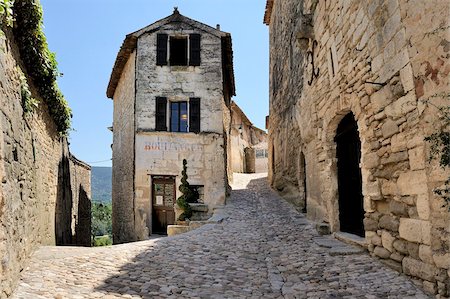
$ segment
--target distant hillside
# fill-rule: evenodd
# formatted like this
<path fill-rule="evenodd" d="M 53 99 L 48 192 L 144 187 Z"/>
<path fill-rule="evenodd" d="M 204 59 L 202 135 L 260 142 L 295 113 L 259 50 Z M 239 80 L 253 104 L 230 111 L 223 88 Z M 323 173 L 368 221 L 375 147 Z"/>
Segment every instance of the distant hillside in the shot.
<path fill-rule="evenodd" d="M 92 201 L 111 202 L 112 178 L 112 167 L 92 167 L 91 178 L 91 183 Z"/>

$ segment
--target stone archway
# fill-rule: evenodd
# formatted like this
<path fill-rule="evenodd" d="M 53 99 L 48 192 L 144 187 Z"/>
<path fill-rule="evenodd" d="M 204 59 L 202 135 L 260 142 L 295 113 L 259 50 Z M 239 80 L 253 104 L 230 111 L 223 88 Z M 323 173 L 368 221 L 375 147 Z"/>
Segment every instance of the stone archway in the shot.
<path fill-rule="evenodd" d="M 362 178 L 360 166 L 361 150 L 361 142 L 359 136 L 357 124 L 353 113 L 348 113 L 340 122 L 337 128 L 335 137 L 336 147 L 338 190 L 339 222 L 341 231 L 358 235 L 364 237 L 364 227 L 363 223 L 364 215 L 363 197 L 362 190 Z"/>

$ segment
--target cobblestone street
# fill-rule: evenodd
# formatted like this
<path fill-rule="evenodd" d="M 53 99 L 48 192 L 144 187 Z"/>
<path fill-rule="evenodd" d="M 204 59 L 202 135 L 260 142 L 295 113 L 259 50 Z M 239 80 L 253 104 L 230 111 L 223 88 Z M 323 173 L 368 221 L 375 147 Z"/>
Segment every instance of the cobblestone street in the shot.
<path fill-rule="evenodd" d="M 23 270 L 22 278 L 13 298 L 369 298 L 429 298 L 406 277 L 388 268 L 375 259 L 349 245 L 344 244 L 328 236 L 324 237 L 318 235 L 309 221 L 267 187 L 266 177 L 257 175 L 236 175 L 234 189 L 225 209 L 228 218 L 220 224 L 209 224 L 183 235 L 101 248 L 45 247 L 36 252 L 27 269 Z"/>

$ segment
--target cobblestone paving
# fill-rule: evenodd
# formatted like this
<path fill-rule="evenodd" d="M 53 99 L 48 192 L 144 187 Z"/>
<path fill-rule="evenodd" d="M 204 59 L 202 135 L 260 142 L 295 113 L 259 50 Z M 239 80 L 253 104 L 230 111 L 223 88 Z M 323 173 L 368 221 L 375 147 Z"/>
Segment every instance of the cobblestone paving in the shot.
<path fill-rule="evenodd" d="M 45 247 L 36 252 L 15 293 L 13 298 L 368 298 L 429 298 L 406 277 L 386 267 L 378 261 L 348 245 L 339 242 L 329 237 L 319 237 L 306 218 L 267 188 L 266 179 L 260 175 L 236 175 L 234 190 L 225 209 L 228 219 L 220 224 L 209 224 L 183 235 L 102 248 Z M 323 244 L 334 244 L 331 249 Z"/>

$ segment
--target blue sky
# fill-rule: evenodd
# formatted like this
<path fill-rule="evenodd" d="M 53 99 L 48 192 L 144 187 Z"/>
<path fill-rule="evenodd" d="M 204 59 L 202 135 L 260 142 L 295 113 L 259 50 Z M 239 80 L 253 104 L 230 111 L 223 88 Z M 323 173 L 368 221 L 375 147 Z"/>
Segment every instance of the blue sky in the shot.
<path fill-rule="evenodd" d="M 107 128 L 112 125 L 113 102 L 106 97 L 106 89 L 114 62 L 125 35 L 135 31 L 171 14 L 176 5 L 181 14 L 212 26 L 221 24 L 221 30 L 231 33 L 233 42 L 236 95 L 234 99 L 255 125 L 263 129 L 265 125 L 265 117 L 268 113 L 268 59 L 268 29 L 262 22 L 266 0 L 124 0 L 41 0 L 44 10 L 45 32 L 51 52 L 56 52 L 59 70 L 63 75 L 58 81 L 61 89 L 73 110 L 73 130 L 70 134 L 70 147 L 74 155 L 87 162 L 106 161 L 99 163 L 90 163 L 94 166 L 110 166 L 112 134 Z"/>

